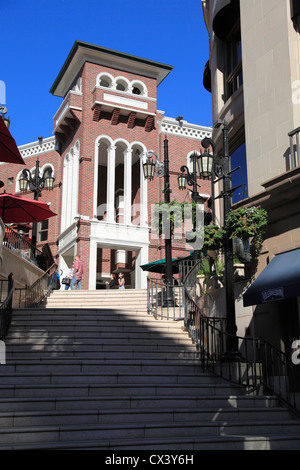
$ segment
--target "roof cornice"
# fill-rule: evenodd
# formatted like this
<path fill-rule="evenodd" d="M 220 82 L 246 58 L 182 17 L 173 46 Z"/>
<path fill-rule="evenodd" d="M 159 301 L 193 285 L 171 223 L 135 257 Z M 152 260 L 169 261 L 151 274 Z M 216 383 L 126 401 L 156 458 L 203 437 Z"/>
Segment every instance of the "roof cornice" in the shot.
<path fill-rule="evenodd" d="M 50 90 L 53 95 L 63 97 L 68 91 L 76 75 L 86 61 L 114 67 L 157 79 L 158 86 L 172 70 L 173 66 L 157 62 L 125 53 L 109 49 L 99 46 L 76 40 L 68 56 L 54 82 Z"/>

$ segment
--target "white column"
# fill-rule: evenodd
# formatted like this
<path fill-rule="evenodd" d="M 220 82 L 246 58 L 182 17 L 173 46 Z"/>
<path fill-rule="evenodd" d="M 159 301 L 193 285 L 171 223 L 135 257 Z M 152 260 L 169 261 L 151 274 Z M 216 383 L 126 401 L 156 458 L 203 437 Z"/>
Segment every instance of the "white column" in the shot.
<path fill-rule="evenodd" d="M 132 224 L 131 223 L 132 204 L 132 149 L 126 149 L 124 152 L 124 223 L 128 225 Z"/>
<path fill-rule="evenodd" d="M 95 150 L 94 169 L 94 180 L 93 199 L 93 218 L 97 220 L 98 210 L 98 173 L 99 155 L 99 151 L 100 143 L 95 143 Z"/>
<path fill-rule="evenodd" d="M 97 244 L 95 240 L 90 240 L 90 256 L 88 273 L 86 270 L 86 275 L 90 276 L 89 277 L 89 281 L 88 286 L 89 284 L 89 290 L 94 290 L 96 289 L 96 285 L 97 257 Z"/>
<path fill-rule="evenodd" d="M 72 183 L 71 181 L 72 191 L 71 206 L 70 210 L 71 214 L 71 219 L 70 224 L 74 223 L 74 218 L 78 212 L 78 205 L 79 183 L 79 147 L 77 143 L 74 148 L 73 156 L 72 171 Z"/>
<path fill-rule="evenodd" d="M 63 180 L 62 199 L 62 203 L 61 224 L 61 232 L 63 232 L 67 226 L 67 219 L 68 193 L 67 195 L 68 187 L 68 171 L 69 167 L 68 162 L 68 156 L 65 156 L 63 166 Z"/>
<path fill-rule="evenodd" d="M 147 272 L 143 271 L 140 267 L 140 266 L 148 263 L 148 247 L 143 247 L 139 250 L 138 254 L 136 250 L 135 271 L 135 288 L 139 289 L 140 288 L 144 289 L 147 288 Z"/>
<path fill-rule="evenodd" d="M 106 200 L 107 208 L 107 222 L 115 222 L 115 168 L 116 150 L 116 146 L 112 146 L 108 148 L 107 155 L 107 202 Z"/>
<path fill-rule="evenodd" d="M 147 190 L 147 181 L 144 177 L 143 166 L 144 161 L 146 160 L 146 156 L 144 152 L 140 157 L 140 226 L 143 226 L 148 225 L 148 208 L 147 203 L 148 205 Z"/>

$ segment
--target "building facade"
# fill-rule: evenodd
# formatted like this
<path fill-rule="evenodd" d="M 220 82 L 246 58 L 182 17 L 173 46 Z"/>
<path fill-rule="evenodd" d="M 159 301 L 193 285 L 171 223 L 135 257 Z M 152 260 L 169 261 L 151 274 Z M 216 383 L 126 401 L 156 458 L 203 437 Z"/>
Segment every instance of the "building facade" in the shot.
<path fill-rule="evenodd" d="M 81 42 L 76 41 L 50 90 L 53 95 L 61 97 L 62 102 L 54 117 L 54 136 L 44 139 L 42 143 L 36 142 L 21 146 L 20 151 L 28 167 L 34 172 L 36 158 L 39 158 L 41 170 L 49 167 L 54 171 L 55 187 L 53 192 L 42 191 L 43 199 L 58 216 L 38 226 L 38 246 L 48 243 L 63 275 L 67 274 L 75 255 L 80 254 L 84 266 L 83 289 L 103 288 L 111 273 L 120 271 L 124 273 L 127 287 L 146 288 L 147 273 L 140 269 L 141 265 L 164 258 L 164 240 L 151 235 L 150 221 L 153 204 L 163 201 L 163 178 L 156 177 L 150 182 L 144 179 L 143 168 L 147 151 L 152 150 L 162 162 L 164 157 L 164 140 L 168 140 L 172 200 L 191 201 L 190 192 L 179 192 L 177 180 L 182 164 L 191 167 L 190 156 L 195 152 L 200 152 L 202 138 L 211 135 L 211 129 L 188 123 L 181 118 L 169 118 L 157 109 L 157 88 L 172 70 L 171 66 Z M 7 191 L 19 193 L 18 181 L 23 168 L 13 168 L 7 165 L 1 165 L 0 170 Z M 184 238 L 173 242 L 173 258 L 186 256 L 190 249 Z M 210 196 L 210 182 L 197 179 L 204 201 Z"/>
<path fill-rule="evenodd" d="M 212 93 L 213 121 L 226 120 L 229 126 L 229 142 L 232 169 L 240 164 L 241 170 L 233 175 L 233 185 L 245 183 L 244 189 L 233 197 L 234 208 L 242 206 L 261 206 L 268 211 L 268 223 L 262 253 L 248 283 L 248 288 L 267 268 L 272 269 L 272 261 L 282 259 L 281 282 L 284 291 L 292 271 L 284 263 L 286 253 L 293 252 L 295 258 L 299 255 L 300 243 L 300 178 L 299 139 L 300 113 L 299 102 L 300 67 L 299 2 L 291 0 L 202 0 L 203 12 L 209 35 L 209 46 L 210 54 L 204 76 L 204 84 Z M 288 352 L 294 339 L 299 339 L 300 290 L 296 287 L 293 293 L 279 300 L 255 303 L 250 300 L 247 308 L 238 311 L 244 328 L 239 331 L 243 336 L 246 326 L 253 336 L 261 336 Z M 221 128 L 213 128 L 213 137 L 220 151 L 222 147 Z M 222 209 L 218 214 L 222 222 Z M 242 316 L 247 318 L 243 325 Z M 266 288 L 272 288 L 272 281 Z"/>

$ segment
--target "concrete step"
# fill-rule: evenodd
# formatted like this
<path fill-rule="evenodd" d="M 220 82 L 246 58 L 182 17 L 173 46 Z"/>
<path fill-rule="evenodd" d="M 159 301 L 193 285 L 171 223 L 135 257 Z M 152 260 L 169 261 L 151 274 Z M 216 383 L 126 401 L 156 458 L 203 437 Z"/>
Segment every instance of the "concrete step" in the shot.
<path fill-rule="evenodd" d="M 145 384 L 114 384 L 113 388 L 110 384 L 86 384 L 82 383 L 78 384 L 71 384 L 65 383 L 61 384 L 34 385 L 14 384 L 0 385 L 0 394 L 1 398 L 13 398 L 20 399 L 27 398 L 60 397 L 92 397 L 96 396 L 101 397 L 125 397 L 130 396 L 131 400 L 147 395 L 156 398 L 173 395 L 171 397 L 182 396 L 191 397 L 214 396 L 216 393 L 227 396 L 244 394 L 244 390 L 225 384 L 218 384 L 218 386 L 209 384 L 201 384 L 201 387 L 194 384 L 172 384 L 172 389 L 169 384 L 153 385 L 149 383 Z"/>
<path fill-rule="evenodd" d="M 69 425 L 73 424 L 78 425 L 95 424 L 106 425 L 130 423 L 147 423 L 160 422 L 167 423 L 196 422 L 200 423 L 205 422 L 216 422 L 221 423 L 232 422 L 236 423 L 243 422 L 248 422 L 249 426 L 256 421 L 259 413 L 261 421 L 268 422 L 277 421 L 283 423 L 296 419 L 290 412 L 279 407 L 271 409 L 263 408 L 223 409 L 218 412 L 213 408 L 189 410 L 185 408 L 181 409 L 177 409 L 167 408 L 163 410 L 140 409 L 118 410 L 100 410 L 96 409 L 84 410 L 73 410 L 35 411 L 5 412 L 0 413 L 0 428 L 27 426 L 58 425 L 62 424 Z"/>
<path fill-rule="evenodd" d="M 22 309 L 14 311 L 12 325 L 6 340 L 6 364 L 0 366 L 0 450 L 14 449 L 96 449 L 147 450 L 151 449 L 174 450 L 261 448 L 300 448 L 300 420 L 286 409 L 281 407 L 276 397 L 264 396 L 259 389 L 246 390 L 203 370 L 200 358 L 181 322 L 155 320 L 138 306 L 145 300 L 134 301 L 136 291 L 114 291 L 114 300 L 122 300 L 111 308 L 111 293 L 107 291 L 89 293 L 82 291 L 55 291 L 48 300 L 56 299 L 61 303 L 67 299 L 76 304 L 76 308 L 49 308 L 34 310 Z M 94 302 L 101 303 L 101 308 L 87 308 L 88 297 Z"/>
<path fill-rule="evenodd" d="M 53 441 L 26 443 L 21 444 L 17 443 L 13 444 L 1 445 L 0 450 L 104 450 L 108 450 L 110 453 L 107 458 L 112 458 L 111 454 L 113 450 L 127 451 L 149 451 L 151 454 L 151 461 L 149 455 L 145 460 L 151 464 L 156 464 L 160 463 L 159 456 L 163 455 L 163 461 L 167 463 L 169 454 L 165 452 L 175 451 L 177 456 L 179 451 L 182 452 L 181 456 L 189 465 L 195 462 L 197 456 L 194 454 L 184 456 L 186 451 L 227 450 L 299 450 L 299 438 L 295 435 L 286 435 L 266 436 L 216 436 L 206 437 L 202 436 L 165 438 L 119 439 L 115 440 L 109 439 L 100 440 L 98 439 L 63 441 L 58 442 Z M 157 451 L 162 451 L 158 455 Z"/>
<path fill-rule="evenodd" d="M 152 373 L 123 373 L 117 374 L 108 372 L 104 375 L 90 372 L 82 374 L 72 373 L 63 373 L 55 372 L 51 374 L 46 373 L 11 373 L 1 374 L 1 385 L 11 384 L 16 385 L 26 385 L 75 384 L 108 384 L 112 385 L 119 384 L 129 384 L 136 383 L 143 384 L 154 383 L 167 384 L 170 386 L 174 384 L 191 384 L 200 386 L 203 384 L 215 385 L 213 384 L 223 383 L 222 379 L 218 377 L 203 373 L 196 375 L 182 372 L 179 376 L 176 372 Z"/>
<path fill-rule="evenodd" d="M 120 411 L 129 410 L 159 410 L 163 411 L 170 408 L 175 409 L 184 409 L 192 411 L 198 409 L 215 409 L 216 413 L 224 409 L 238 409 L 251 408 L 256 409 L 278 407 L 278 401 L 275 397 L 259 396 L 227 395 L 225 400 L 224 394 L 216 395 L 206 395 L 198 396 L 198 394 L 192 396 L 180 395 L 168 396 L 164 395 L 158 396 L 153 396 L 149 394 L 141 396 L 109 396 L 105 395 L 97 396 L 59 396 L 31 397 L 19 399 L 15 398 L 0 398 L 0 412 L 18 412 L 33 411 L 35 412 L 42 411 L 46 412 L 79 410 L 116 410 Z M 257 413 L 257 421 L 259 421 L 259 413 Z"/>
<path fill-rule="evenodd" d="M 107 441 L 113 441 L 117 442 L 126 436 L 127 440 L 144 439 L 168 439 L 184 437 L 185 439 L 197 435 L 198 437 L 203 436 L 206 440 L 208 436 L 215 437 L 224 437 L 233 438 L 237 435 L 246 439 L 247 437 L 268 436 L 277 437 L 282 436 L 287 429 L 292 436 L 294 432 L 299 432 L 299 425 L 296 421 L 278 422 L 271 423 L 267 422 L 253 423 L 244 422 L 237 425 L 214 422 L 170 423 L 161 423 L 133 424 L 127 423 L 115 425 L 103 425 L 91 424 L 83 425 L 37 426 L 5 428 L 5 433 L 0 433 L 0 445 L 14 444 L 16 442 L 20 443 L 41 442 L 66 442 L 75 440 L 88 441 L 92 440 Z M 300 443 L 300 435 L 297 442 Z"/>

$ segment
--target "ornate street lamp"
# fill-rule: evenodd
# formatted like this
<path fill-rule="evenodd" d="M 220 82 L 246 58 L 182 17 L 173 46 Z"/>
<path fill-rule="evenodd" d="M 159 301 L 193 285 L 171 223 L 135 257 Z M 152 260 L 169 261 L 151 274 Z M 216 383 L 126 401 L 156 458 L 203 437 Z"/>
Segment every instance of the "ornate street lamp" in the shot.
<path fill-rule="evenodd" d="M 217 127 L 223 126 L 223 156 L 219 156 L 216 151 L 216 146 L 213 140 L 206 138 L 202 140 L 202 145 L 205 150 L 198 158 L 198 165 L 201 176 L 206 177 L 210 177 L 212 181 L 212 199 L 214 199 L 214 184 L 223 179 L 223 190 L 218 197 L 222 197 L 224 202 L 224 221 L 231 208 L 231 203 L 232 193 L 241 186 L 231 188 L 231 174 L 240 168 L 239 167 L 229 172 L 230 164 L 229 160 L 228 133 L 228 126 L 226 122 L 219 122 L 214 126 Z M 225 272 L 226 314 L 227 318 L 226 330 L 228 334 L 227 350 L 222 359 L 229 361 L 233 361 L 240 360 L 240 355 L 238 351 L 238 342 L 236 334 L 237 330 L 235 311 L 234 282 L 233 253 L 233 248 L 232 239 L 227 235 L 224 240 Z M 208 150 L 211 146 L 213 153 L 209 154 Z"/>
<path fill-rule="evenodd" d="M 151 157 L 151 153 L 154 151 L 150 151 L 148 152 L 147 153 L 147 160 L 144 164 L 143 162 L 143 167 L 144 175 L 145 179 L 150 180 L 150 181 L 153 180 L 155 171 L 155 164 L 152 160 Z"/>
<path fill-rule="evenodd" d="M 197 159 L 198 161 L 198 166 L 199 174 L 204 178 L 210 178 L 212 174 L 213 170 L 214 156 L 205 150 L 205 151 L 199 155 Z M 207 139 L 206 143 L 211 145 L 212 141 L 209 140 L 211 139 Z"/>
<path fill-rule="evenodd" d="M 49 168 L 44 171 L 42 176 L 40 176 L 39 171 L 39 158 L 36 162 L 35 174 L 33 177 L 28 169 L 24 169 L 22 172 L 22 176 L 19 180 L 19 187 L 22 192 L 26 192 L 29 190 L 34 193 L 34 200 L 38 200 L 38 198 L 42 196 L 41 190 L 45 189 L 49 191 L 54 189 L 54 183 L 55 179 L 52 175 L 52 169 Z M 32 235 L 32 244 L 35 248 L 36 246 L 37 224 L 33 222 Z M 40 146 L 42 145 L 43 137 L 38 137 Z"/>
<path fill-rule="evenodd" d="M 171 191 L 170 186 L 169 161 L 168 152 L 168 141 L 165 137 L 164 144 L 164 161 L 160 163 L 157 154 L 153 150 L 147 151 L 147 161 L 143 165 L 144 177 L 151 181 L 154 177 L 155 170 L 158 177 L 164 177 L 164 202 L 169 205 L 170 201 L 170 195 Z M 172 255 L 171 234 L 170 237 L 165 237 L 165 270 L 167 297 L 167 302 L 169 306 L 174 305 L 173 293 L 172 288 L 173 280 L 172 259 Z M 153 154 L 155 158 L 155 164 L 152 159 Z"/>
<path fill-rule="evenodd" d="M 197 164 L 196 164 L 198 157 L 197 153 L 193 153 L 190 158 L 193 164 L 193 169 L 192 174 L 187 166 L 183 166 L 179 169 L 182 173 L 178 177 L 178 186 L 180 190 L 185 190 L 188 185 L 193 187 L 192 192 L 192 200 L 196 205 L 198 202 L 198 194 L 197 173 Z M 193 213 L 193 232 L 196 233 L 196 216 L 194 212 Z M 194 250 L 194 254 L 193 256 L 194 260 L 197 260 L 197 252 L 198 251 Z M 193 211 L 196 211 L 196 207 L 194 205 Z"/>

